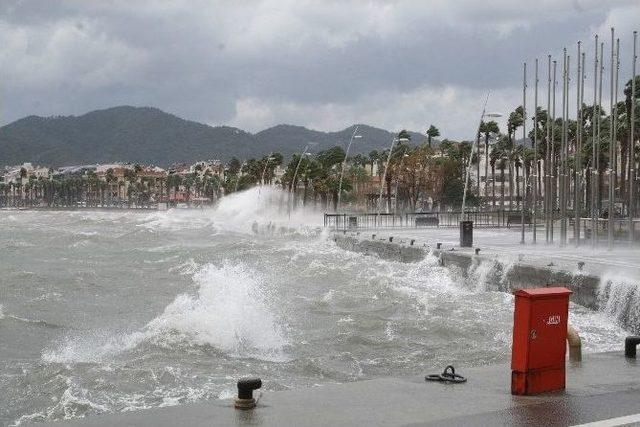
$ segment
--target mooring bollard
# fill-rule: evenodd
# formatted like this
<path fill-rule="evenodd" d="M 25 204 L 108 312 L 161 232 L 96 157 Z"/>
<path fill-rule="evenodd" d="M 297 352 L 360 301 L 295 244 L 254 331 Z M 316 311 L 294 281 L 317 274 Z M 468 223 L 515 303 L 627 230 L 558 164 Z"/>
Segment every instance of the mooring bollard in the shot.
<path fill-rule="evenodd" d="M 436 245 L 437 249 L 441 249 L 441 247 L 442 243 L 440 242 L 439 241 Z"/>
<path fill-rule="evenodd" d="M 625 338 L 625 357 L 630 358 L 636 358 L 636 348 L 639 343 L 640 345 L 640 336 L 630 336 Z"/>
<path fill-rule="evenodd" d="M 388 240 L 389 242 L 393 242 L 393 236 L 390 236 Z"/>
<path fill-rule="evenodd" d="M 582 359 L 581 354 L 581 339 L 579 335 L 577 330 L 570 325 L 567 325 L 567 340 L 569 347 L 569 356 L 570 360 L 575 361 L 579 361 Z"/>
<path fill-rule="evenodd" d="M 479 255 L 481 249 L 479 248 L 475 248 L 475 255 Z"/>
<path fill-rule="evenodd" d="M 415 239 L 411 239 L 410 241 L 410 245 L 413 246 L 415 242 Z"/>
<path fill-rule="evenodd" d="M 372 234 L 372 240 L 375 240 L 376 236 L 376 234 Z"/>
<path fill-rule="evenodd" d="M 582 271 L 583 268 L 585 264 L 583 261 L 581 261 L 577 263 L 578 267 L 578 271 Z"/>
<path fill-rule="evenodd" d="M 251 409 L 256 406 L 256 402 L 253 396 L 253 391 L 262 387 L 262 383 L 260 378 L 244 378 L 237 382 L 238 391 L 238 395 L 236 399 L 234 404 L 235 408 L 240 409 Z"/>

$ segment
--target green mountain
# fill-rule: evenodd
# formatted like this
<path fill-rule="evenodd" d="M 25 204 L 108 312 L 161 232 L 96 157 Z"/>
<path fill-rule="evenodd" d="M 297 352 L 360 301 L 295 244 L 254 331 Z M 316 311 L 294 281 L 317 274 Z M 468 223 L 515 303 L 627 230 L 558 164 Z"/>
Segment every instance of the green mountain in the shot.
<path fill-rule="evenodd" d="M 91 112 L 80 116 L 40 117 L 31 115 L 0 128 L 0 165 L 12 165 L 26 162 L 54 166 L 113 162 L 117 161 L 146 163 L 166 166 L 171 164 L 209 159 L 227 160 L 232 157 L 244 158 L 257 157 L 273 152 L 280 152 L 286 157 L 298 152 L 309 142 L 317 143 L 309 151 L 318 151 L 337 145 L 346 147 L 354 127 L 335 132 L 322 132 L 291 125 L 278 125 L 254 134 L 233 127 L 223 126 L 214 127 L 183 119 L 155 108 L 123 106 Z M 364 137 L 357 140 L 352 147 L 352 153 L 367 153 L 375 149 L 379 150 L 388 148 L 393 134 L 384 130 L 360 124 L 359 133 Z M 423 142 L 424 136 L 412 132 L 412 142 Z"/>

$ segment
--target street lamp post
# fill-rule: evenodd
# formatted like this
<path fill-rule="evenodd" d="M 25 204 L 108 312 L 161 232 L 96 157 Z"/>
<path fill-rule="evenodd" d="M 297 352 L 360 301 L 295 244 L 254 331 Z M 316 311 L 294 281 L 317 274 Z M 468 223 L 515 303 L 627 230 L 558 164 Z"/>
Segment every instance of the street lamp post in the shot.
<path fill-rule="evenodd" d="M 397 142 L 404 142 L 409 140 L 406 138 L 399 138 L 394 136 L 390 148 L 387 158 L 383 175 L 382 179 L 380 183 L 379 197 L 378 202 L 377 221 L 379 222 L 381 211 L 383 190 L 384 182 L 385 184 L 389 164 L 394 147 Z"/>
<path fill-rule="evenodd" d="M 237 175 L 235 184 L 234 189 L 234 193 L 237 192 L 238 187 L 242 170 L 246 163 L 246 160 L 244 160 L 241 165 Z"/>
<path fill-rule="evenodd" d="M 289 192 L 288 213 L 290 220 L 291 212 L 291 192 L 293 192 L 294 199 L 295 201 L 295 192 L 296 188 L 293 186 L 296 186 L 296 180 L 302 160 L 306 156 L 312 154 L 306 151 L 310 146 L 315 143 L 307 143 L 301 153 L 291 182 L 291 191 Z"/>
<path fill-rule="evenodd" d="M 358 135 L 357 132 L 359 127 L 360 126 L 356 125 L 354 130 L 349 141 L 345 155 L 342 165 L 339 183 L 338 200 L 337 206 L 339 210 L 341 207 L 341 198 L 343 178 L 347 160 L 349 154 L 350 148 L 354 139 L 362 138 L 362 135 Z"/>
<path fill-rule="evenodd" d="M 395 211 L 398 212 L 398 196 L 399 184 L 398 177 L 396 177 L 395 194 Z M 402 156 L 398 169 L 400 172 L 402 169 L 403 163 L 405 158 L 409 157 L 409 154 L 406 153 Z"/>
<path fill-rule="evenodd" d="M 261 180 L 260 182 L 262 187 L 264 184 L 264 180 L 267 168 L 270 161 L 274 160 L 274 157 L 272 157 L 272 153 L 273 155 L 272 151 L 266 159 L 265 158 L 265 163 L 261 176 Z"/>
<path fill-rule="evenodd" d="M 473 155 L 474 149 L 473 151 L 474 146 L 472 145 L 471 151 L 468 164 L 466 170 L 462 204 L 461 211 L 461 217 L 463 220 L 465 211 L 466 199 L 466 195 L 468 187 L 469 178 Z M 489 96 L 488 92 L 484 103 L 477 134 L 479 134 L 481 125 L 485 117 L 495 118 L 502 117 L 501 113 L 486 113 L 486 107 Z"/>

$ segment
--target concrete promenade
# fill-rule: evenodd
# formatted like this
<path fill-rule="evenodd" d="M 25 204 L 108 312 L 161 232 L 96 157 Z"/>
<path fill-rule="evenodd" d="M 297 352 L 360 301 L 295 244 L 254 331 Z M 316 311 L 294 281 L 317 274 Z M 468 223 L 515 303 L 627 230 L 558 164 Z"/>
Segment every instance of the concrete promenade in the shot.
<path fill-rule="evenodd" d="M 447 384 L 426 382 L 422 377 L 388 378 L 288 391 L 272 392 L 262 394 L 255 409 L 247 411 L 234 410 L 232 400 L 218 400 L 194 404 L 135 412 L 95 416 L 73 421 L 39 424 L 53 427 L 72 426 L 191 426 L 400 426 L 472 426 L 485 425 L 550 426 L 569 426 L 627 416 L 627 421 L 640 412 L 640 368 L 635 359 L 626 359 L 621 352 L 584 355 L 582 362 L 567 362 L 567 387 L 566 391 L 534 396 L 511 396 L 510 391 L 510 367 L 505 365 L 470 368 L 458 372 L 469 379 L 465 384 Z M 609 423 L 600 425 L 622 425 Z"/>

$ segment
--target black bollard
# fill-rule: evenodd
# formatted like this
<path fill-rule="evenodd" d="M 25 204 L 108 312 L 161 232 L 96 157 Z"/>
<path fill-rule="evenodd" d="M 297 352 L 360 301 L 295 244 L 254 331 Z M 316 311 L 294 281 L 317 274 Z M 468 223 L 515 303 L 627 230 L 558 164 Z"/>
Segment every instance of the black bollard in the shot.
<path fill-rule="evenodd" d="M 630 336 L 625 338 L 625 357 L 630 358 L 636 358 L 636 348 L 639 343 L 640 345 L 640 336 Z"/>
<path fill-rule="evenodd" d="M 441 247 L 442 243 L 440 242 L 439 241 L 436 245 L 437 249 L 441 249 Z"/>
<path fill-rule="evenodd" d="M 411 239 L 410 241 L 410 245 L 413 246 L 415 242 L 415 239 Z"/>
<path fill-rule="evenodd" d="M 236 398 L 234 406 L 238 409 L 251 409 L 256 406 L 256 402 L 253 396 L 253 391 L 257 389 L 261 388 L 262 384 L 261 379 L 257 378 L 243 378 L 237 382 L 238 392 L 238 397 Z"/>
<path fill-rule="evenodd" d="M 473 221 L 460 221 L 459 225 L 460 233 L 460 247 L 473 247 Z"/>
<path fill-rule="evenodd" d="M 393 236 L 389 237 L 388 241 L 391 242 L 393 242 Z"/>
<path fill-rule="evenodd" d="M 475 255 L 479 255 L 481 249 L 479 248 L 475 248 Z"/>

